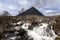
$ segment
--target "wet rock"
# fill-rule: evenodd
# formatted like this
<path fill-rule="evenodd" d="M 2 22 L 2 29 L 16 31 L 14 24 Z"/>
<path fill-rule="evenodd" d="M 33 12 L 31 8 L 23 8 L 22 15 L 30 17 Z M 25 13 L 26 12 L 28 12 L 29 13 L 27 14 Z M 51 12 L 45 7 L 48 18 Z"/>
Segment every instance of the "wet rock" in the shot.
<path fill-rule="evenodd" d="M 32 22 L 31 25 L 38 25 L 38 22 Z"/>
<path fill-rule="evenodd" d="M 23 36 L 28 32 L 23 29 L 20 29 L 18 32 L 20 33 L 17 35 Z"/>

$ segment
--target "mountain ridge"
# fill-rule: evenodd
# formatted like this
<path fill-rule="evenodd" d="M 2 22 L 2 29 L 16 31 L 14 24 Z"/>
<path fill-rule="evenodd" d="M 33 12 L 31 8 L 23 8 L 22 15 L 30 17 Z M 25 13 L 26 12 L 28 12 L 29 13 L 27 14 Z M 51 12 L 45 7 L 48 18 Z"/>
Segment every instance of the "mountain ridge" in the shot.
<path fill-rule="evenodd" d="M 16 16 L 27 15 L 36 15 L 45 16 L 35 8 L 33 7 L 31 7 L 31 8 L 22 13 L 21 13 Z"/>

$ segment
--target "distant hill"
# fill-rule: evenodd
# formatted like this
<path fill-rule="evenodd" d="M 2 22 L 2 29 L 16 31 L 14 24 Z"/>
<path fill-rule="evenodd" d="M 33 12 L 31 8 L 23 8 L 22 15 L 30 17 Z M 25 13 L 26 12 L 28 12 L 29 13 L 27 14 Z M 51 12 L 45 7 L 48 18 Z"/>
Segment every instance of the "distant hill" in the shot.
<path fill-rule="evenodd" d="M 36 8 L 32 7 L 31 8 L 22 13 L 21 13 L 16 16 L 27 15 L 36 15 L 45 16 L 43 14 L 39 12 Z"/>

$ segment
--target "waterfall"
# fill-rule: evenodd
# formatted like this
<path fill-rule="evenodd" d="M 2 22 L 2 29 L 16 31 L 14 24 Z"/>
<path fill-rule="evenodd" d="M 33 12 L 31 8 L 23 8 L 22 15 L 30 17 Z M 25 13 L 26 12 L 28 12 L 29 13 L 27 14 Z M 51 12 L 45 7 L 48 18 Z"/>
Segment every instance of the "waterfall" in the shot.
<path fill-rule="evenodd" d="M 51 23 L 41 23 L 34 27 L 34 26 L 32 26 L 33 29 L 29 30 L 29 26 L 33 25 L 30 22 L 24 22 L 22 25 L 22 26 L 16 26 L 13 28 L 17 30 L 20 30 L 21 28 L 24 29 L 25 31 L 27 31 L 27 35 L 24 36 L 29 36 L 27 37 L 28 40 L 54 40 L 56 36 L 57 37 L 57 35 L 55 33 L 53 29 L 53 26 L 52 25 L 50 25 Z M 12 37 L 10 37 L 7 40 L 11 40 L 12 39 L 12 40 L 15 40 L 17 36 L 12 36 Z M 16 23 L 20 25 L 21 24 L 21 22 Z M 20 28 L 20 27 L 22 27 Z M 50 25 L 50 26 L 49 25 Z M 49 28 L 50 27 L 50 28 Z M 19 32 L 18 32 L 19 33 Z M 11 35 L 12 35 L 12 34 Z M 20 37 L 20 36 L 19 37 Z"/>
<path fill-rule="evenodd" d="M 26 30 L 29 37 L 29 38 L 33 38 L 33 40 L 54 40 L 56 36 L 56 34 L 55 34 L 53 29 L 52 31 L 52 25 L 50 30 L 48 27 L 49 24 L 45 23 L 40 23 L 43 25 L 39 25 L 33 28 L 33 30 L 29 30 L 28 28 L 29 24 L 32 25 L 29 23 L 24 23 L 22 27 L 22 28 Z"/>

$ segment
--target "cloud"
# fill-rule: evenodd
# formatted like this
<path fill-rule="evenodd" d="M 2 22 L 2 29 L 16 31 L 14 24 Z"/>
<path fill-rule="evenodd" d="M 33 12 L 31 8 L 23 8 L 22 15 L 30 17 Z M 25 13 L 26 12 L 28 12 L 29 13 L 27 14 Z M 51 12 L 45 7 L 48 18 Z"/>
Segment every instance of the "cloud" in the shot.
<path fill-rule="evenodd" d="M 0 4 L 0 15 L 4 14 L 3 13 L 2 11 L 7 11 L 12 15 L 17 15 L 18 14 L 17 10 L 18 11 L 17 9 L 19 9 L 15 7 L 17 6 L 13 5 L 9 4 L 9 5 L 1 3 Z"/>
<path fill-rule="evenodd" d="M 17 10 L 11 11 L 13 10 L 9 10 L 9 13 L 13 16 L 15 16 L 19 14 Z"/>
<path fill-rule="evenodd" d="M 52 10 L 48 10 L 44 11 L 44 13 L 46 13 L 55 12 Z"/>
<path fill-rule="evenodd" d="M 3 4 L 1 2 L 0 5 L 0 10 L 4 10 Z"/>
<path fill-rule="evenodd" d="M 13 15 L 19 14 L 17 12 L 19 8 L 19 5 L 17 0 L 0 0 L 0 11 L 7 11 L 10 12 L 11 15 L 15 14 Z M 12 13 L 12 11 L 13 11 L 13 12 Z M 14 11 L 15 11 L 15 12 L 14 13 Z M 0 13 L 1 15 L 1 12 Z"/>
<path fill-rule="evenodd" d="M 19 6 L 20 4 L 20 9 L 23 8 L 26 10 L 30 8 L 31 6 L 32 8 L 33 2 L 32 4 L 32 0 L 18 0 Z"/>
<path fill-rule="evenodd" d="M 13 5 L 12 5 L 0 4 L 0 10 L 5 11 L 12 10 L 16 10 L 17 8 Z"/>
<path fill-rule="evenodd" d="M 42 13 L 47 16 L 59 15 L 60 15 L 60 6 L 58 4 L 57 6 L 45 7 L 44 7 L 40 9 L 39 9 L 41 13 Z"/>
<path fill-rule="evenodd" d="M 9 6 L 7 8 L 11 10 L 16 10 L 16 7 L 11 5 L 7 5 Z"/>
<path fill-rule="evenodd" d="M 24 6 L 28 4 L 29 3 L 25 0 L 21 1 L 20 0 L 19 4 Z"/>
<path fill-rule="evenodd" d="M 37 8 L 38 9 L 42 7 L 44 8 L 45 7 L 49 7 L 54 6 L 55 8 L 57 4 L 58 5 L 60 5 L 60 0 L 0 0 L 0 12 L 2 9 L 2 11 L 6 10 L 5 11 L 7 10 L 8 11 L 13 15 L 12 13 L 14 13 L 14 15 L 18 14 L 17 11 L 19 10 L 20 11 L 23 7 L 24 9 L 25 10 L 26 10 L 33 6 Z M 52 12 L 52 10 L 45 10 L 45 13 Z M 54 8 L 54 10 L 55 10 L 55 9 Z M 43 9 L 43 11 L 44 11 L 44 10 Z M 15 13 L 16 13 L 17 14 L 15 14 Z M 60 7 L 60 6 L 59 6 L 59 7 Z"/>

